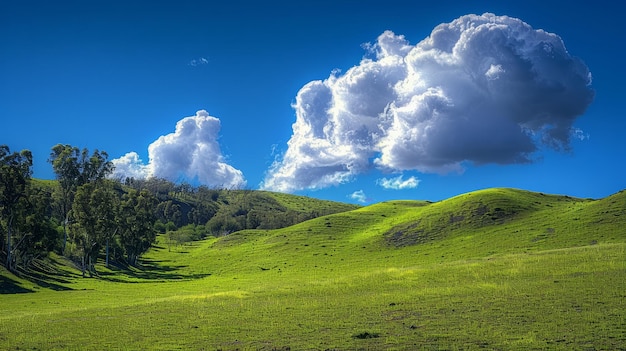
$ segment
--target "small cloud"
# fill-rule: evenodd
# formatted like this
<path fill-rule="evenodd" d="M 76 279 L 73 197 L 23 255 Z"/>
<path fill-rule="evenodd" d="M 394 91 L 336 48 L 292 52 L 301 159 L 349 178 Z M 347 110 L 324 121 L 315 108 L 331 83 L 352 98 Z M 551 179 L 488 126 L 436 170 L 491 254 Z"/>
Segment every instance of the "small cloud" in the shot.
<path fill-rule="evenodd" d="M 493 80 L 498 79 L 501 74 L 505 72 L 505 71 L 502 66 L 503 65 L 495 65 L 491 64 L 490 68 L 489 68 L 485 74 L 485 75 L 489 80 Z"/>
<path fill-rule="evenodd" d="M 194 67 L 202 65 L 205 65 L 209 63 L 209 60 L 206 58 L 202 57 L 198 59 L 192 59 L 189 63 L 189 65 Z"/>
<path fill-rule="evenodd" d="M 420 184 L 420 180 L 413 176 L 412 176 L 405 180 L 403 179 L 403 175 L 400 175 L 394 178 L 384 178 L 378 179 L 376 183 L 386 189 L 392 189 L 396 190 L 409 189 L 415 188 Z"/>
<path fill-rule="evenodd" d="M 280 146 L 277 144 L 272 144 L 270 148 L 270 155 L 274 157 L 280 156 L 281 152 L 280 150 Z"/>
<path fill-rule="evenodd" d="M 368 199 L 366 195 L 363 190 L 359 190 L 349 195 L 349 199 L 350 198 L 357 201 L 357 202 L 364 203 L 368 201 Z"/>
<path fill-rule="evenodd" d="M 573 138 L 577 139 L 581 141 L 588 140 L 590 137 L 590 135 L 582 130 L 578 128 L 572 128 L 571 133 L 572 138 Z"/>

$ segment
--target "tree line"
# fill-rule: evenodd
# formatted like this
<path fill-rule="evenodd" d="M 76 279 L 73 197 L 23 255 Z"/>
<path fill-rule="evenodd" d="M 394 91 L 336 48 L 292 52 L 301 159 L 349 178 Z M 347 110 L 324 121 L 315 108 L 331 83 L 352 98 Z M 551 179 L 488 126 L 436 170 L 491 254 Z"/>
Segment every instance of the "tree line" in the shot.
<path fill-rule="evenodd" d="M 108 178 L 114 168 L 106 152 L 96 150 L 92 152 L 69 145 L 58 144 L 53 147 L 49 159 L 57 179 L 57 183 L 49 184 L 31 179 L 33 163 L 31 151 L 12 152 L 7 145 L 0 145 L 0 230 L 3 234 L 1 257 L 5 267 L 12 272 L 28 269 L 33 262 L 48 255 L 52 250 L 75 261 L 84 274 L 94 275 L 96 259 L 104 252 L 107 266 L 111 257 L 117 260 L 123 259 L 127 264 L 136 265 L 139 256 L 154 243 L 156 236 L 154 225 L 157 200 L 148 190 L 141 191 L 123 186 L 120 182 Z"/>
<path fill-rule="evenodd" d="M 83 149 L 70 145 L 59 144 L 52 147 L 48 160 L 55 174 L 55 181 L 32 179 L 32 153 L 27 150 L 12 152 L 7 145 L 0 145 L 0 261 L 10 271 L 26 270 L 35 261 L 46 257 L 51 251 L 73 260 L 85 276 L 96 274 L 95 264 L 101 258 L 108 267 L 111 262 L 137 266 L 139 257 L 155 243 L 158 234 L 167 234 L 168 242 L 178 244 L 211 236 L 220 236 L 244 229 L 274 229 L 288 226 L 323 215 L 353 209 L 350 205 L 325 202 L 314 204 L 308 202 L 288 207 L 266 192 L 243 189 L 234 190 L 192 186 L 185 182 L 178 184 L 159 178 L 137 179 L 131 178 L 111 179 L 114 168 L 105 151 Z"/>

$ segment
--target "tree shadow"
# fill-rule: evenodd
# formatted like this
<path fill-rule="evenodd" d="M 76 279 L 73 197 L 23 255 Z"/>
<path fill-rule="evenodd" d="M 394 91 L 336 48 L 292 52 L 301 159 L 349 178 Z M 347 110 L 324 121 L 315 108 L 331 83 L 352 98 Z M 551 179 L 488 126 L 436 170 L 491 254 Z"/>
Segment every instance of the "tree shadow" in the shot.
<path fill-rule="evenodd" d="M 183 265 L 170 265 L 164 264 L 165 261 L 158 260 L 140 259 L 138 266 L 132 266 L 120 264 L 110 265 L 109 268 L 111 272 L 100 273 L 99 277 L 104 280 L 116 282 L 133 283 L 135 282 L 117 278 L 124 275 L 130 278 L 149 281 L 162 281 L 185 280 L 200 279 L 211 275 L 210 273 L 188 274 L 177 273 L 180 269 L 188 267 Z"/>
<path fill-rule="evenodd" d="M 35 259 L 30 262 L 27 267 L 18 266 L 16 270 L 10 273 L 14 276 L 28 281 L 40 287 L 58 291 L 74 290 L 64 284 L 72 284 L 70 279 L 73 275 L 69 272 L 60 268 L 63 265 L 50 257 L 45 259 Z M 0 294 L 8 294 L 34 292 L 33 290 L 20 286 L 19 282 L 6 276 L 0 276 Z"/>
<path fill-rule="evenodd" d="M 17 281 L 12 279 L 5 276 L 0 276 L 0 294 L 11 294 L 30 293 L 35 291 L 22 287 Z"/>
<path fill-rule="evenodd" d="M 139 264 L 135 267 L 119 261 L 111 262 L 106 272 L 93 272 L 92 278 L 113 282 L 126 283 L 158 282 L 200 279 L 212 275 L 208 273 L 187 274 L 179 272 L 188 266 L 182 265 L 172 265 L 165 261 L 145 259 L 139 259 Z M 68 263 L 59 261 L 52 258 L 44 260 L 37 260 L 30 264 L 27 269 L 19 269 L 12 273 L 17 277 L 27 280 L 40 287 L 57 291 L 75 290 L 67 285 L 73 284 L 75 279 L 81 279 L 81 274 L 65 269 Z M 21 286 L 19 281 L 0 275 L 0 294 L 32 293 L 36 291 Z"/>
<path fill-rule="evenodd" d="M 20 272 L 19 276 L 30 281 L 43 288 L 46 288 L 57 291 L 75 290 L 71 288 L 60 284 L 71 284 L 72 282 L 58 277 L 40 273 L 40 272 L 30 270 L 26 272 Z"/>
<path fill-rule="evenodd" d="M 25 279 L 34 283 L 40 287 L 58 291 L 74 290 L 73 289 L 62 284 L 71 284 L 72 282 L 68 279 L 71 275 L 67 272 L 60 271 L 53 267 L 55 266 L 41 261 L 42 262 L 33 263 L 29 269 L 21 269 L 15 272 L 16 276 Z"/>

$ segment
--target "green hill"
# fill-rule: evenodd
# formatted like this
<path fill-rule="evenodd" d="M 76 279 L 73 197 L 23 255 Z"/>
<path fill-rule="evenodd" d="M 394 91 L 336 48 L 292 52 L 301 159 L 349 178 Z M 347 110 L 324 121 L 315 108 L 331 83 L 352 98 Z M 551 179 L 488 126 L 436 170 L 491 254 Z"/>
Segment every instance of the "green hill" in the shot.
<path fill-rule="evenodd" d="M 626 191 L 598 200 L 535 193 L 516 189 L 485 189 L 433 203 L 422 201 L 392 201 L 321 216 L 285 228 L 244 230 L 170 248 L 165 234 L 144 257 L 141 268 L 99 267 L 100 278 L 82 279 L 73 265 L 54 255 L 42 264 L 39 279 L 25 280 L 0 271 L 1 285 L 12 287 L 0 294 L 0 349 L 113 349 L 300 350 L 530 350 L 626 350 Z M 274 197 L 257 208 L 310 209 L 309 199 L 270 193 L 250 192 L 247 200 L 257 196 Z M 229 205 L 244 195 L 233 193 L 235 200 L 224 198 Z"/>
<path fill-rule="evenodd" d="M 361 206 L 351 204 L 317 199 L 309 197 L 265 191 L 213 189 L 202 186 L 194 188 L 187 184 L 177 184 L 161 179 L 150 179 L 146 180 L 134 180 L 125 184 L 112 183 L 120 195 L 132 188 L 139 190 L 147 190 L 157 198 L 158 202 L 156 213 L 160 228 L 164 231 L 166 227 L 170 229 L 175 229 L 190 225 L 195 226 L 202 226 L 200 236 L 213 235 L 220 235 L 243 229 L 274 229 L 289 226 L 319 216 L 356 209 Z M 32 179 L 33 184 L 37 187 L 51 190 L 58 188 L 58 181 L 52 180 Z"/>
<path fill-rule="evenodd" d="M 199 256 L 212 250 L 233 250 L 232 256 L 246 256 L 244 267 L 231 266 L 232 262 L 227 260 L 224 269 L 253 270 L 255 266 L 271 266 L 277 257 L 295 260 L 305 265 L 311 264 L 301 255 L 322 256 L 315 260 L 319 265 L 328 260 L 328 266 L 354 261 L 369 260 L 379 254 L 400 260 L 406 259 L 396 254 L 407 252 L 421 252 L 425 255 L 442 256 L 454 259 L 472 259 L 497 255 L 521 253 L 612 243 L 625 243 L 626 232 L 621 229 L 626 223 L 626 193 L 622 192 L 601 200 L 579 199 L 566 196 L 549 195 L 512 189 L 488 189 L 454 197 L 440 202 L 432 203 L 420 201 L 393 201 L 381 203 L 355 210 L 316 218 L 287 228 L 269 231 L 247 230 L 202 243 L 206 248 L 197 252 Z M 182 261 L 190 269 L 196 265 L 219 267 L 216 263 L 202 262 L 201 256 Z M 373 259 L 375 266 L 381 263 Z"/>

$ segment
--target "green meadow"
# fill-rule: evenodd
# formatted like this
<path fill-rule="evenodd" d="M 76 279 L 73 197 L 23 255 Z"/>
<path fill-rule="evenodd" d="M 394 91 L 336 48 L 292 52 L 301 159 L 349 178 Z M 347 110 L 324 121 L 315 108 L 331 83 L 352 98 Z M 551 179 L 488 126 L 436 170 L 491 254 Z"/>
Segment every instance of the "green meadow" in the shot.
<path fill-rule="evenodd" d="M 180 245 L 171 245 L 164 234 L 141 259 L 139 267 L 96 266 L 100 276 L 86 279 L 69 261 L 53 254 L 41 263 L 31 277 L 17 277 L 0 270 L 0 349 L 5 350 L 626 350 L 626 191 L 599 200 L 583 199 L 510 189 L 486 189 L 433 203 L 422 201 L 391 201 L 320 217 L 279 230 L 242 230 L 222 237 L 212 237 Z"/>

